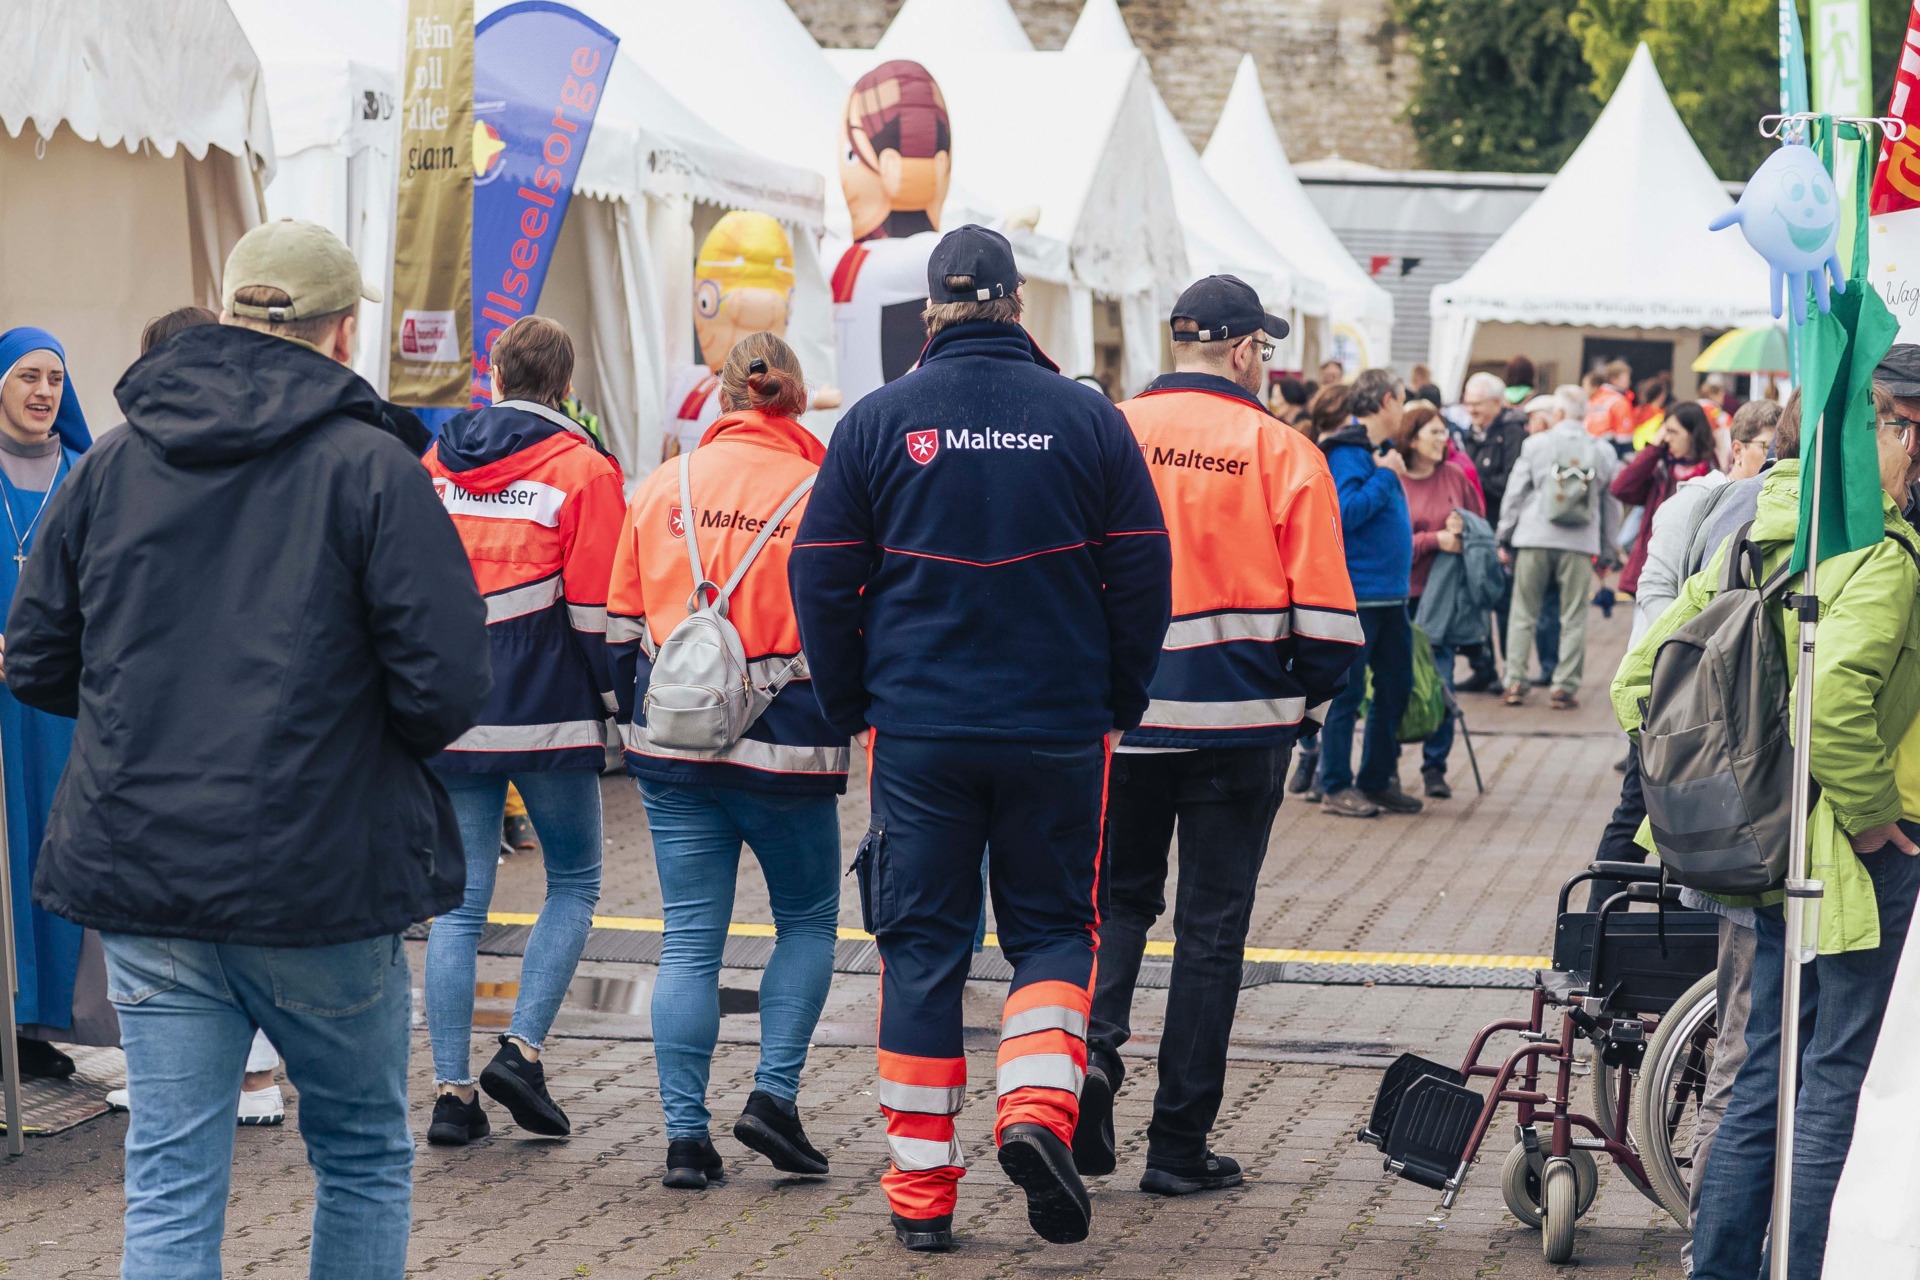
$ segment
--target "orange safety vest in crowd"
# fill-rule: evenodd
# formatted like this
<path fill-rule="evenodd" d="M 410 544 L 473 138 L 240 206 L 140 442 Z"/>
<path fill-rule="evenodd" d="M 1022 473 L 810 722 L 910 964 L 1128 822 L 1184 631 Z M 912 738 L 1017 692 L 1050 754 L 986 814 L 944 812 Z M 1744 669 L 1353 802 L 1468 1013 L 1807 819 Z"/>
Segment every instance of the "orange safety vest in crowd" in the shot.
<path fill-rule="evenodd" d="M 1586 429 L 1590 435 L 1607 438 L 1617 442 L 1632 442 L 1635 426 L 1631 400 L 1625 393 L 1609 384 L 1603 384 L 1590 398 L 1585 420 Z"/>
<path fill-rule="evenodd" d="M 826 449 L 802 424 L 777 415 L 747 411 L 722 416 L 705 432 L 690 459 L 690 486 L 695 512 L 682 511 L 677 460 L 662 466 L 640 484 L 629 503 L 614 557 L 608 601 L 608 643 L 613 652 L 614 686 L 628 773 L 655 781 L 727 786 L 771 792 L 836 793 L 843 791 L 850 756 L 847 739 L 829 726 L 819 709 L 804 664 L 745 735 L 722 751 L 668 748 L 649 740 L 643 707 L 654 654 L 687 613 L 695 586 L 683 536 L 691 520 L 707 578 L 725 583 L 768 518 L 804 478 L 818 470 Z M 785 670 L 802 649 L 788 585 L 788 558 L 808 499 L 802 498 L 763 548 L 729 601 L 728 616 L 740 637 L 754 679 L 764 684 Z"/>
<path fill-rule="evenodd" d="M 1123 746 L 1175 748 L 1283 745 L 1293 742 L 1301 722 L 1339 692 L 1363 637 L 1345 559 L 1337 490 L 1322 452 L 1227 378 L 1178 372 L 1158 378 L 1141 395 L 1120 405 L 1142 448 L 1163 511 L 1172 547 L 1172 616 L 1141 724 L 1123 738 Z"/>

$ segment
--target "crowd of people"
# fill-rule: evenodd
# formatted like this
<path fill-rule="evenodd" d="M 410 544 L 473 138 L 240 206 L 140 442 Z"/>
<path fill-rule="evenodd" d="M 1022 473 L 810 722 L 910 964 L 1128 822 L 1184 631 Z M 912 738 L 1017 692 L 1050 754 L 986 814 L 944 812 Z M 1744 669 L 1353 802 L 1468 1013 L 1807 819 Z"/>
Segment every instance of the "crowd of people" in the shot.
<path fill-rule="evenodd" d="M 22 984 L 30 1072 L 72 1072 L 62 1053 L 98 1004 L 127 1059 L 126 1277 L 217 1277 L 235 1122 L 275 1123 L 283 1057 L 318 1186 L 311 1251 L 315 1277 L 399 1277 L 411 1220 L 407 926 L 431 918 L 423 979 L 434 1083 L 426 1141 L 459 1147 L 492 1132 L 483 1093 L 525 1133 L 564 1138 L 571 1123 L 549 1087 L 550 1033 L 587 940 L 602 873 L 601 779 L 612 729 L 645 806 L 666 926 L 652 1016 L 668 1188 L 697 1191 L 727 1178 L 707 1094 L 720 1023 L 718 975 L 742 848 L 765 870 L 776 940 L 760 989 L 760 1063 L 732 1136 L 788 1175 L 828 1174 L 799 1107 L 808 1048 L 831 982 L 842 864 L 838 812 L 854 749 L 865 752 L 872 814 L 851 869 L 881 960 L 877 1067 L 894 1231 L 908 1250 L 950 1249 L 965 1152 L 954 1127 L 967 1091 L 960 999 L 987 899 L 1013 975 L 1000 1028 L 993 1144 L 1044 1240 L 1084 1240 L 1093 1211 L 1083 1180 L 1117 1168 L 1114 1118 L 1141 961 L 1177 855 L 1173 965 L 1141 1189 L 1180 1196 L 1238 1185 L 1238 1162 L 1212 1150 L 1250 919 L 1273 822 L 1289 789 L 1335 815 L 1371 820 L 1449 798 L 1457 691 L 1578 707 L 1589 616 L 1612 602 L 1607 573 L 1635 600 L 1637 641 L 1614 695 L 1628 709 L 1658 641 L 1704 602 L 1701 569 L 1733 526 L 1783 558 L 1796 508 L 1795 407 L 1634 393 L 1624 363 L 1542 393 L 1526 360 L 1470 376 L 1458 405 L 1384 367 L 1269 385 L 1266 367 L 1288 326 L 1233 276 L 1196 281 L 1168 318 L 1174 369 L 1121 405 L 1056 369 L 1023 329 L 1023 280 L 1004 236 L 968 225 L 933 250 L 918 368 L 852 405 L 825 445 L 803 425 L 808 379 L 792 349 L 770 332 L 739 339 L 717 372 L 721 412 L 693 447 L 637 481 L 568 411 L 575 353 L 560 324 L 528 315 L 493 345 L 494 402 L 429 432 L 350 371 L 363 283 L 352 253 L 320 227 L 280 221 L 250 231 L 227 261 L 222 312 L 186 308 L 157 322 L 114 393 L 126 421 L 92 439 L 53 334 L 0 333 L 0 481 L 13 534 L 1 721 L 13 876 L 33 891 Z M 1918 379 L 1888 392 L 1879 423 L 1890 534 L 1836 597 L 1866 620 L 1841 660 L 1887 669 L 1823 715 L 1814 766 L 1843 847 L 1915 849 L 1896 746 L 1920 705 L 1907 634 L 1919 552 L 1904 554 Z M 1752 1276 L 1771 1133 L 1766 1036 L 1778 1037 L 1779 907 L 1724 903 L 1722 1005 L 1759 1049 L 1720 1057 L 1713 1097 L 1727 1108 L 1700 1195 L 1702 1275 Z M 1853 900 L 1862 926 L 1820 967 L 1814 1042 L 1793 1248 L 1821 1229 L 1860 1078 L 1904 931 L 1918 862 L 1892 859 Z M 511 1023 L 478 1073 L 471 1062 L 477 945 L 516 818 L 536 830 L 547 895 L 528 938 Z M 1630 750 L 1603 856 L 1641 861 L 1639 769 Z M 1401 785 L 1402 740 L 1420 743 L 1421 796 Z"/>

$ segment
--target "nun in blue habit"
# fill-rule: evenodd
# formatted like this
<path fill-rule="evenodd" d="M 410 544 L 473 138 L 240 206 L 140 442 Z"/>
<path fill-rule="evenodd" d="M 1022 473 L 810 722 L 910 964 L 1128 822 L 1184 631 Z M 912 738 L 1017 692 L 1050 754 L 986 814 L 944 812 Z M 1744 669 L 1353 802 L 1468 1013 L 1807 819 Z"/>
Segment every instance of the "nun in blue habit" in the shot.
<path fill-rule="evenodd" d="M 100 1042 L 104 1037 L 75 1028 L 74 1000 L 83 947 L 83 928 L 32 905 L 31 885 L 53 798 L 70 750 L 75 721 L 23 706 L 0 687 L 0 747 L 4 752 L 5 814 L 19 988 L 15 1012 L 21 1028 L 22 1072 L 48 1078 L 72 1074 L 73 1062 L 46 1041 Z M 23 326 L 0 334 L 0 516 L 0 602 L 9 607 L 46 509 L 91 439 L 79 401 L 68 384 L 64 348 L 50 332 Z"/>

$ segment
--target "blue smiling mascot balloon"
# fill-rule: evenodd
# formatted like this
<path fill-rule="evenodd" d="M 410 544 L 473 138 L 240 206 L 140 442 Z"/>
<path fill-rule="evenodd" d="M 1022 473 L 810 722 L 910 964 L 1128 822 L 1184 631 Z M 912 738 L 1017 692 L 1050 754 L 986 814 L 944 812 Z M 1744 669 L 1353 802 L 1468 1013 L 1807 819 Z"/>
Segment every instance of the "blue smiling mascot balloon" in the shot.
<path fill-rule="evenodd" d="M 1805 322 L 1810 275 L 1821 314 L 1831 311 L 1830 289 L 1845 292 L 1845 276 L 1837 252 L 1839 233 L 1838 196 L 1833 180 L 1811 148 L 1798 144 L 1781 145 L 1753 174 L 1736 205 L 1709 224 L 1712 231 L 1738 223 L 1747 241 L 1771 266 L 1771 313 L 1778 319 L 1782 314 L 1782 287 L 1784 278 L 1796 324 Z"/>

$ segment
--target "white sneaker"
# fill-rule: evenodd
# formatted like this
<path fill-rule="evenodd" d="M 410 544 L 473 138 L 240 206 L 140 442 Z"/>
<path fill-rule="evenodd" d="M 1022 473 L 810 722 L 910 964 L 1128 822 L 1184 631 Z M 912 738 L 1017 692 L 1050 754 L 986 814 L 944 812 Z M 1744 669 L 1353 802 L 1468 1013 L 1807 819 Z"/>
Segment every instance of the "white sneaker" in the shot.
<path fill-rule="evenodd" d="M 285 1119 L 284 1099 L 279 1084 L 271 1084 L 260 1090 L 243 1090 L 240 1095 L 238 1107 L 238 1124 L 244 1126 L 279 1126 Z"/>
<path fill-rule="evenodd" d="M 127 1088 L 119 1088 L 108 1091 L 104 1100 L 109 1109 L 115 1111 L 129 1111 L 128 1099 L 129 1095 Z"/>

